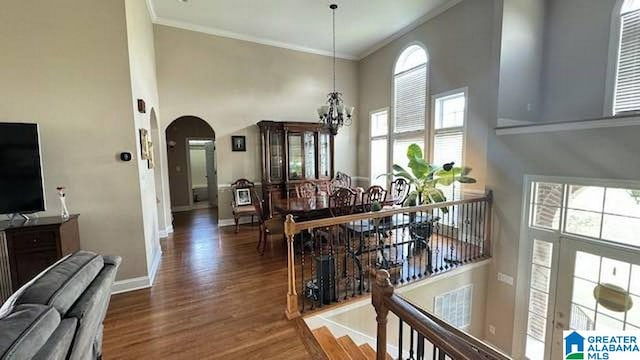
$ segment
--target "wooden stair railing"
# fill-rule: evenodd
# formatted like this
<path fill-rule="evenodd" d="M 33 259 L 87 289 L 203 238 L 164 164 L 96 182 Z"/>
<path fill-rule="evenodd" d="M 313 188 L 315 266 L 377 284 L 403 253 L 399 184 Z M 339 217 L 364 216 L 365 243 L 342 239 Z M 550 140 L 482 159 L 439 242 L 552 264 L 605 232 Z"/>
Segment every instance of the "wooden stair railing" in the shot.
<path fill-rule="evenodd" d="M 371 292 L 375 270 L 386 269 L 391 273 L 393 285 L 398 286 L 425 278 L 470 263 L 491 257 L 491 227 L 492 195 L 490 191 L 484 196 L 433 204 L 408 207 L 396 207 L 374 212 L 367 212 L 300 222 L 296 222 L 291 215 L 287 216 L 284 225 L 287 247 L 288 269 L 286 318 L 291 319 L 301 316 L 301 312 L 348 300 Z"/>
<path fill-rule="evenodd" d="M 390 281 L 390 274 L 385 270 L 378 270 L 376 274 L 372 292 L 372 303 L 376 310 L 377 330 L 377 360 L 384 360 L 387 352 L 387 323 L 388 313 L 392 312 L 400 319 L 398 348 L 399 358 L 403 358 L 403 324 L 407 324 L 410 329 L 410 343 L 408 351 L 411 358 L 424 359 L 427 354 L 427 344 L 431 345 L 431 354 L 433 359 L 441 359 L 450 358 L 456 360 L 507 360 L 511 358 L 480 340 L 450 325 L 433 315 L 421 309 L 394 293 L 394 289 Z M 414 343 L 414 331 L 416 340 Z"/>

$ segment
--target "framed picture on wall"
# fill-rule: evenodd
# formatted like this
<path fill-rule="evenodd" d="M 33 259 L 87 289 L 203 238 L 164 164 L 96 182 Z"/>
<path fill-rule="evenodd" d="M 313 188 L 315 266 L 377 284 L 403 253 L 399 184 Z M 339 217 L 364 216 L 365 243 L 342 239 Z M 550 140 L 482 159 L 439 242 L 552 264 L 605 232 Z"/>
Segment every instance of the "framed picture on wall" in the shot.
<path fill-rule="evenodd" d="M 149 155 L 149 141 L 150 143 L 149 133 L 147 129 L 142 128 L 140 129 L 139 130 L 140 139 L 141 155 L 141 159 L 144 160 L 148 160 L 150 156 Z"/>
<path fill-rule="evenodd" d="M 237 152 L 246 152 L 246 137 L 244 136 L 233 136 L 231 137 L 232 147 L 232 151 Z"/>
<path fill-rule="evenodd" d="M 236 198 L 237 206 L 250 205 L 252 204 L 250 190 L 249 188 L 243 188 L 239 189 L 236 189 Z"/>

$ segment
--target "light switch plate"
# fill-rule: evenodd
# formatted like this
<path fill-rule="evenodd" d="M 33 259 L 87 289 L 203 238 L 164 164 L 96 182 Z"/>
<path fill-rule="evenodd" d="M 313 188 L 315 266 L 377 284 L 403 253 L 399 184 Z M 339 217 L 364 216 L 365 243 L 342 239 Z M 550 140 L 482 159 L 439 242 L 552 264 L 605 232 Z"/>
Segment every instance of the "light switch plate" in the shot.
<path fill-rule="evenodd" d="M 513 286 L 514 282 L 514 281 L 513 277 L 507 275 L 502 273 L 498 273 L 497 278 L 498 281 L 502 282 L 511 286 Z"/>

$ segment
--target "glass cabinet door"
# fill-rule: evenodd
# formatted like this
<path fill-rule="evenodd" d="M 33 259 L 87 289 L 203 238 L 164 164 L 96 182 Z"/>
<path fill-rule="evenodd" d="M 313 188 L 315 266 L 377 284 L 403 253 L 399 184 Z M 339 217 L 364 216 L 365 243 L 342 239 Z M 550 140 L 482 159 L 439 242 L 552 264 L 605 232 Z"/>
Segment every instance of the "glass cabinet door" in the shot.
<path fill-rule="evenodd" d="M 288 136 L 288 156 L 289 180 L 299 180 L 304 178 L 303 170 L 303 134 L 290 133 Z"/>
<path fill-rule="evenodd" d="M 330 138 L 329 134 L 321 133 L 319 135 L 319 152 L 320 156 L 319 162 L 320 160 L 319 169 L 320 173 L 319 176 L 321 178 L 330 178 L 331 176 L 330 171 L 331 167 L 330 160 L 331 162 L 330 149 Z"/>
<path fill-rule="evenodd" d="M 312 179 L 316 178 L 316 155 L 315 140 L 315 136 L 313 132 L 304 132 L 304 171 L 306 179 Z"/>
<path fill-rule="evenodd" d="M 269 133 L 269 155 L 270 157 L 269 162 L 270 170 L 269 168 L 270 174 L 269 174 L 271 182 L 279 182 L 283 180 L 283 173 L 284 151 L 284 133 L 277 131 Z"/>

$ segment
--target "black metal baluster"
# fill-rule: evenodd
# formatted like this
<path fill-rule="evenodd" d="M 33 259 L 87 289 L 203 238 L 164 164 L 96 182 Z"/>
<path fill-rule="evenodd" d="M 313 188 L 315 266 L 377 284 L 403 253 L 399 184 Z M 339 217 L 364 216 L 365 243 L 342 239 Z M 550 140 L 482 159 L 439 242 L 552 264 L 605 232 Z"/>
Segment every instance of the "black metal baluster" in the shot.
<path fill-rule="evenodd" d="M 415 360 L 414 357 L 414 330 L 411 326 L 410 332 L 409 359 L 411 360 Z"/>
<path fill-rule="evenodd" d="M 487 231 L 489 226 L 491 226 L 492 225 L 488 222 L 489 216 L 488 211 L 490 211 L 488 204 L 487 200 L 483 201 L 483 218 L 482 237 L 482 241 L 481 245 L 482 245 L 481 251 L 482 257 L 486 257 L 486 253 L 487 249 L 486 250 L 487 238 Z"/>
<path fill-rule="evenodd" d="M 417 336 L 417 356 L 418 360 L 424 360 L 424 351 L 425 353 L 424 344 L 424 337 L 421 335 L 423 334 L 418 333 Z"/>
<path fill-rule="evenodd" d="M 317 276 L 317 269 L 315 265 L 317 257 L 316 250 L 317 250 L 316 246 L 316 242 L 317 238 L 316 234 L 310 230 L 311 238 L 311 252 L 310 267 L 311 277 L 309 282 L 308 282 L 311 286 L 309 288 L 307 291 L 309 291 L 311 306 L 311 310 L 315 309 L 316 304 L 315 293 L 315 287 L 311 285 L 320 286 L 318 285 L 316 280 Z M 319 291 L 318 296 L 319 298 Z"/>
<path fill-rule="evenodd" d="M 401 318 L 399 318 L 399 335 L 398 340 L 398 354 L 397 358 L 398 360 L 402 360 L 403 358 L 403 322 Z"/>
<path fill-rule="evenodd" d="M 480 243 L 481 241 L 480 236 L 480 232 L 481 228 L 480 226 L 482 223 L 481 218 L 482 220 L 482 214 L 480 206 L 482 204 L 478 202 L 476 204 L 476 229 L 475 244 L 476 242 L 475 251 L 475 259 L 473 260 L 477 260 L 480 256 Z"/>
<path fill-rule="evenodd" d="M 299 295 L 301 298 L 302 307 L 301 312 L 304 312 L 305 308 L 305 297 L 306 299 L 305 292 L 305 280 L 304 276 L 305 258 L 305 240 L 303 234 L 304 233 L 300 233 L 301 239 L 301 272 L 300 276 L 301 284 L 301 291 Z"/>
<path fill-rule="evenodd" d="M 463 264 L 468 262 L 469 231 L 468 227 L 470 214 L 469 213 L 469 204 L 464 204 L 464 213 L 465 211 L 464 221 L 461 226 L 462 226 L 463 230 L 463 239 L 464 243 L 463 248 L 462 262 Z"/>

